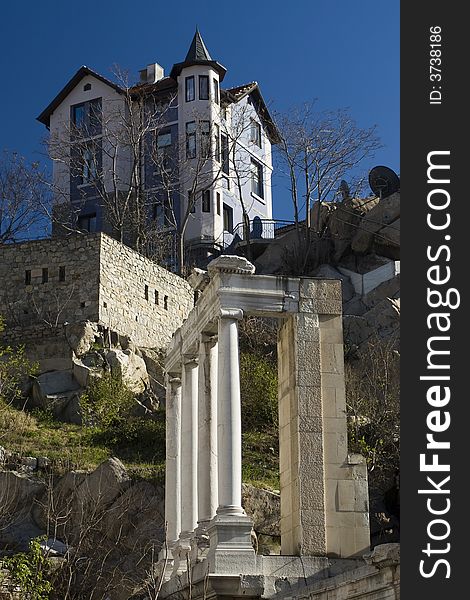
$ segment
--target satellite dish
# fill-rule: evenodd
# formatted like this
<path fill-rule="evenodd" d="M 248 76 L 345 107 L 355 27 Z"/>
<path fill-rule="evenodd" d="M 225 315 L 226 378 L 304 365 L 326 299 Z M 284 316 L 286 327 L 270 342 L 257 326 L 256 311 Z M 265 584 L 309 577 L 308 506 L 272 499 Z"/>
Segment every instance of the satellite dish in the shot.
<path fill-rule="evenodd" d="M 343 178 L 340 183 L 339 190 L 341 194 L 342 198 L 342 202 L 350 197 L 350 189 L 348 184 Z"/>
<path fill-rule="evenodd" d="M 380 198 L 384 198 L 391 195 L 400 189 L 400 180 L 396 173 L 391 169 L 385 166 L 376 166 L 369 172 L 369 185 L 374 194 Z"/>

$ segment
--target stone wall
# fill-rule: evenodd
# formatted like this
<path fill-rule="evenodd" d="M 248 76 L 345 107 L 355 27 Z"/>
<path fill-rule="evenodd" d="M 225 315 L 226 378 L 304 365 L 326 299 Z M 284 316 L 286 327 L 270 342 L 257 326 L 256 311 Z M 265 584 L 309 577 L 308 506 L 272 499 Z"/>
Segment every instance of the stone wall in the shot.
<path fill-rule="evenodd" d="M 102 233 L 86 234 L 75 234 L 65 238 L 53 238 L 0 246 L 0 314 L 5 320 L 5 331 L 0 335 L 3 343 L 25 343 L 30 350 L 48 348 L 52 356 L 61 356 L 67 349 L 64 333 L 64 324 L 90 321 L 130 338 L 135 344 L 150 347 L 164 347 L 170 339 L 172 334 L 183 322 L 193 305 L 193 293 L 186 281 Z"/>
<path fill-rule="evenodd" d="M 163 347 L 167 345 L 172 335 L 181 325 L 194 305 L 194 295 L 192 289 L 185 280 L 161 267 L 126 246 L 107 236 L 102 234 L 100 269 L 100 303 L 99 310 L 100 322 L 104 323 L 113 330 L 129 336 L 138 345 L 146 347 Z"/>

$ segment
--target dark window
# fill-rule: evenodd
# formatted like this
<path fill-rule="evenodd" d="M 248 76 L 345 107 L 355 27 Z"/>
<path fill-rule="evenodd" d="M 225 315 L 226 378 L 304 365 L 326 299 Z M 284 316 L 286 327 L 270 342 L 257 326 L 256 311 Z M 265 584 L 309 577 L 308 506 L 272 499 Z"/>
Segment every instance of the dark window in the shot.
<path fill-rule="evenodd" d="M 64 282 L 66 278 L 66 271 L 65 266 L 60 266 L 59 269 L 59 282 Z"/>
<path fill-rule="evenodd" d="M 251 161 L 252 176 L 251 178 L 252 184 L 251 189 L 254 194 L 261 198 L 264 198 L 263 172 L 263 166 L 253 159 Z"/>
<path fill-rule="evenodd" d="M 199 99 L 202 100 L 208 100 L 209 98 L 209 77 L 205 75 L 200 75 L 199 78 Z"/>
<path fill-rule="evenodd" d="M 159 303 L 159 293 L 156 289 L 155 291 L 154 296 L 154 301 L 155 305 L 158 305 Z"/>
<path fill-rule="evenodd" d="M 221 158 L 220 153 L 220 129 L 219 125 L 215 124 L 214 127 L 215 133 L 214 131 L 215 145 L 215 160 L 219 162 L 220 162 Z"/>
<path fill-rule="evenodd" d="M 225 174 L 229 175 L 229 149 L 228 136 L 222 133 L 221 138 L 221 152 L 222 170 Z"/>
<path fill-rule="evenodd" d="M 48 282 L 48 268 L 43 268 L 42 271 L 42 283 L 44 284 Z"/>
<path fill-rule="evenodd" d="M 261 148 L 261 126 L 257 121 L 253 120 L 251 122 L 250 134 L 251 133 L 250 137 L 251 141 L 252 142 L 256 145 Z"/>
<path fill-rule="evenodd" d="M 214 102 L 217 104 L 219 104 L 219 84 L 217 79 L 213 78 L 213 92 Z"/>
<path fill-rule="evenodd" d="M 189 212 L 191 213 L 195 213 L 195 198 L 193 193 L 190 189 L 188 192 L 188 200 Z"/>
<path fill-rule="evenodd" d="M 100 155 L 100 148 L 95 144 L 89 142 L 81 151 L 81 161 L 79 173 L 79 180 L 81 185 L 91 183 L 98 178 Z"/>
<path fill-rule="evenodd" d="M 202 212 L 210 213 L 211 211 L 211 194 L 210 190 L 204 190 L 202 194 Z"/>
<path fill-rule="evenodd" d="M 221 196 L 220 192 L 217 192 L 216 195 L 217 210 L 217 214 L 220 215 L 221 213 Z"/>
<path fill-rule="evenodd" d="M 148 285 L 145 285 L 144 296 L 145 294 L 145 300 L 147 300 L 148 302 L 149 296 L 149 290 Z"/>
<path fill-rule="evenodd" d="M 83 302 L 80 302 L 80 306 L 81 308 L 85 308 L 85 301 L 81 301 Z"/>
<path fill-rule="evenodd" d="M 91 85 L 92 84 L 88 83 L 84 85 L 83 89 L 84 91 L 88 91 L 91 90 Z"/>
<path fill-rule="evenodd" d="M 196 157 L 196 123 L 194 121 L 186 123 L 186 157 L 189 159 Z"/>
<path fill-rule="evenodd" d="M 170 165 L 172 141 L 171 129 L 161 129 L 157 134 L 157 154 L 160 165 L 165 168 L 169 168 Z"/>
<path fill-rule="evenodd" d="M 233 209 L 229 206 L 224 203 L 223 206 L 223 216 L 224 230 L 230 233 L 234 232 L 233 231 Z"/>
<path fill-rule="evenodd" d="M 25 285 L 30 285 L 31 283 L 31 270 L 26 270 L 25 273 Z"/>
<path fill-rule="evenodd" d="M 90 232 L 96 232 L 96 214 L 91 214 L 89 215 L 78 216 L 77 225 L 78 229 Z"/>
<path fill-rule="evenodd" d="M 201 156 L 205 158 L 209 158 L 211 153 L 210 127 L 210 122 L 205 120 L 200 122 L 201 144 Z"/>
<path fill-rule="evenodd" d="M 193 101 L 195 98 L 195 91 L 194 76 L 190 76 L 185 78 L 185 96 L 186 102 Z"/>
<path fill-rule="evenodd" d="M 102 101 L 100 97 L 99 98 L 75 105 L 71 107 L 71 118 L 73 126 L 75 127 L 76 133 L 86 137 L 92 137 L 101 134 Z"/>
<path fill-rule="evenodd" d="M 168 296 L 164 296 L 164 309 L 167 310 L 168 310 Z"/>

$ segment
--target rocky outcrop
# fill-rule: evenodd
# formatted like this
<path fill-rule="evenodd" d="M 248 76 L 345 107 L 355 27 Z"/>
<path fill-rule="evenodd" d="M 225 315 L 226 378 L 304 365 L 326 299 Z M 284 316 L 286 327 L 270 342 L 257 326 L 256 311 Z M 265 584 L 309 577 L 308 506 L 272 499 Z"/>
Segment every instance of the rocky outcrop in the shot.
<path fill-rule="evenodd" d="M 115 349 L 108 352 L 105 357 L 111 369 L 112 374 L 121 378 L 124 385 L 134 393 L 140 393 L 149 388 L 149 379 L 144 359 L 130 350 L 123 350 Z"/>

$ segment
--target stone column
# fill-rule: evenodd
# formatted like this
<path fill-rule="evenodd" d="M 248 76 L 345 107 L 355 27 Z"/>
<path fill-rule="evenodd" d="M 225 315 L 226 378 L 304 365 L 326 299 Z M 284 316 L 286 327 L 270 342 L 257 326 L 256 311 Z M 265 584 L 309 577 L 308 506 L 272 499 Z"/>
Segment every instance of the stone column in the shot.
<path fill-rule="evenodd" d="M 200 342 L 198 382 L 198 462 L 197 470 L 198 476 L 198 534 L 203 535 L 206 531 L 208 523 L 215 516 L 218 505 L 217 452 L 217 376 L 218 348 L 216 336 L 210 336 L 202 334 Z"/>
<path fill-rule="evenodd" d="M 198 362 L 193 356 L 185 360 L 183 365 L 182 386 L 182 415 L 181 438 L 181 528 L 180 540 L 189 540 L 197 524 L 197 404 L 198 382 Z"/>
<path fill-rule="evenodd" d="M 167 536 L 168 548 L 171 549 L 178 539 L 181 531 L 181 466 L 180 462 L 181 444 L 181 379 L 167 376 L 166 393 L 166 466 L 165 489 L 165 518 L 167 530 Z"/>
<path fill-rule="evenodd" d="M 239 309 L 222 309 L 218 325 L 218 375 L 217 398 L 217 444 L 218 466 L 218 506 L 216 515 L 209 524 L 210 546 L 208 558 L 211 571 L 219 573 L 231 573 L 235 563 L 237 569 L 243 568 L 250 569 L 254 566 L 255 556 L 251 543 L 252 522 L 246 514 L 241 505 L 242 462 L 241 443 L 241 410 L 238 329 L 238 322 L 243 316 L 243 311 Z"/>

